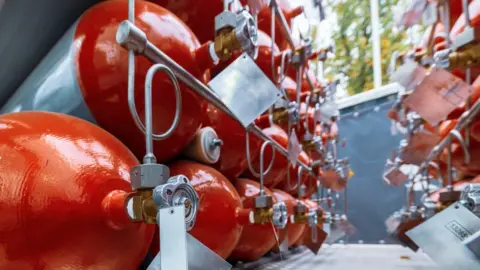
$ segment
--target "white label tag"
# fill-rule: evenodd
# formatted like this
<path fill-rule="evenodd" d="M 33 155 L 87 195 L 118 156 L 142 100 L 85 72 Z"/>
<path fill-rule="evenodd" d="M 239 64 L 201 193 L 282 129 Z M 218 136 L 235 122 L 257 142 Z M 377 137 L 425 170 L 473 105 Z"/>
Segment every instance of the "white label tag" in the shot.
<path fill-rule="evenodd" d="M 404 64 L 399 67 L 390 77 L 391 82 L 396 82 L 403 86 L 407 91 L 414 88 L 418 84 L 427 76 L 427 72 L 424 68 L 420 66 L 415 62 L 411 60 L 407 60 Z"/>
<path fill-rule="evenodd" d="M 387 230 L 388 233 L 391 234 L 395 233 L 399 226 L 400 226 L 401 220 L 399 216 L 396 213 L 390 216 L 389 216 L 385 222 L 385 223 Z"/>
<path fill-rule="evenodd" d="M 296 165 L 296 161 L 298 156 L 301 152 L 302 151 L 302 147 L 300 143 L 299 142 L 298 138 L 294 129 L 293 130 L 292 128 L 290 137 L 288 141 L 288 158 L 291 164 L 295 169 Z"/>
<path fill-rule="evenodd" d="M 438 20 L 437 11 L 437 3 L 435 2 L 429 2 L 422 16 L 422 24 L 425 25 L 425 26 L 434 24 Z"/>
<path fill-rule="evenodd" d="M 449 72 L 435 66 L 431 71 L 415 89 L 410 96 L 406 98 L 405 105 L 420 115 L 424 119 L 432 125 L 436 125 L 447 117 L 455 108 L 463 103 L 473 91 L 473 87 L 467 84 L 460 79 Z"/>
<path fill-rule="evenodd" d="M 383 176 L 385 182 L 386 182 L 391 185 L 395 186 L 399 186 L 400 185 L 408 180 L 408 176 L 403 173 L 402 171 L 397 168 L 393 166 L 389 168 L 387 168 L 387 169 Z"/>
<path fill-rule="evenodd" d="M 326 123 L 330 121 L 332 117 L 337 116 L 339 115 L 339 111 L 338 106 L 335 102 L 331 101 L 327 101 L 323 103 L 322 103 L 319 108 L 320 109 L 315 112 L 315 121 L 320 121 Z"/>

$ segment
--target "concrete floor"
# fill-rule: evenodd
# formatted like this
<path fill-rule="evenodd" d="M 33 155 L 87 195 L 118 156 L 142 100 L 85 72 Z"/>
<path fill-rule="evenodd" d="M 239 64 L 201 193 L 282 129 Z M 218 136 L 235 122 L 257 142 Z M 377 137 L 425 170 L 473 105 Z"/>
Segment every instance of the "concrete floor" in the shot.
<path fill-rule="evenodd" d="M 237 264 L 234 269 L 247 269 L 270 270 L 278 269 L 285 270 L 314 270 L 318 269 L 339 270 L 440 270 L 431 259 L 425 254 L 420 251 L 416 253 L 407 248 L 397 245 L 378 245 L 356 244 L 343 245 L 341 244 L 335 244 L 330 246 L 326 245 L 321 248 L 317 256 L 304 247 L 298 248 L 283 256 L 283 261 L 278 254 L 272 254 L 267 256 L 256 262 L 244 264 Z"/>

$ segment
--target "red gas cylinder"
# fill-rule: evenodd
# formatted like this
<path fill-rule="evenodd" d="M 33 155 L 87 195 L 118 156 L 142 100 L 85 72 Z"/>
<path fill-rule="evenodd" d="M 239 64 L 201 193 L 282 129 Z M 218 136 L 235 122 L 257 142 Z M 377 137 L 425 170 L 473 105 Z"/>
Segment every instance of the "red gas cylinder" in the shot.
<path fill-rule="evenodd" d="M 63 112 L 91 120 L 111 133 L 127 145 L 138 158 L 142 158 L 145 151 L 144 135 L 136 126 L 130 113 L 127 101 L 127 87 L 128 51 L 116 43 L 116 33 L 120 23 L 128 18 L 128 3 L 122 0 L 102 1 L 85 12 L 53 49 L 47 57 L 37 68 L 7 105 L 6 111 L 31 110 L 42 110 Z M 197 78 L 207 83 L 209 77 L 203 56 L 208 55 L 208 46 L 201 46 L 194 34 L 175 16 L 167 10 L 150 2 L 136 1 L 135 12 L 135 25 L 146 33 L 149 40 Z M 159 163 L 169 160 L 182 152 L 201 125 L 207 103 L 180 82 L 182 94 L 182 110 L 179 124 L 172 136 L 165 140 L 154 141 L 155 154 Z M 166 74 L 156 74 L 153 83 L 153 131 L 158 134 L 166 131 L 172 123 L 175 112 L 175 95 L 171 83 Z M 140 118 L 144 119 L 144 88 L 146 72 L 152 64 L 144 57 L 136 56 L 135 97 L 136 107 Z M 60 102 L 52 102 L 53 99 Z"/>
<path fill-rule="evenodd" d="M 477 176 L 470 180 L 465 180 L 457 181 L 453 183 L 453 187 L 455 191 L 463 191 L 463 190 L 468 184 L 473 183 L 480 183 L 480 177 Z M 441 193 L 447 191 L 447 188 L 441 188 L 430 194 L 428 197 L 432 199 L 433 201 L 438 203 L 439 201 L 440 192 Z"/>
<path fill-rule="evenodd" d="M 276 0 L 277 4 L 282 11 L 289 26 L 291 29 L 291 20 L 302 13 L 304 9 L 300 6 L 295 8 L 292 8 L 288 0 Z M 271 7 L 266 7 L 262 9 L 258 15 L 258 28 L 271 36 Z M 278 21 L 278 16 L 276 16 L 275 29 L 275 42 L 281 50 L 288 49 L 289 47 L 286 37 L 282 34 L 281 25 Z"/>
<path fill-rule="evenodd" d="M 288 163 L 287 159 L 279 153 L 275 153 L 273 164 L 271 170 L 265 175 L 264 180 L 264 185 L 267 187 L 274 187 L 283 180 L 286 174 L 286 170 Z M 287 133 L 278 126 L 274 125 L 274 126 L 263 129 L 263 132 L 281 145 L 282 147 L 287 148 L 288 144 L 288 137 Z M 266 170 L 270 164 L 272 157 L 272 151 L 271 147 L 266 147 L 264 153 L 264 169 Z M 258 154 L 255 158 L 256 162 L 253 163 L 253 167 L 259 174 L 260 163 L 260 159 Z M 253 176 L 249 170 L 246 170 L 245 173 L 249 179 L 258 179 L 254 176 Z"/>
<path fill-rule="evenodd" d="M 480 26 L 480 2 L 478 1 L 473 1 L 469 6 L 469 13 L 472 27 L 476 27 Z M 465 19 L 463 13 L 456 21 L 451 30 L 450 35 L 450 39 L 454 42 L 459 34 L 462 33 L 465 27 Z M 471 74 L 472 78 L 475 78 L 480 75 L 480 67 L 475 66 L 471 68 Z M 452 1 L 455 2 L 459 2 L 460 7 L 461 5 L 461 1 Z"/>
<path fill-rule="evenodd" d="M 244 211 L 242 207 L 242 201 L 235 188 L 228 179 L 219 172 L 205 165 L 189 161 L 181 160 L 168 165 L 172 175 L 183 174 L 188 178 L 199 196 L 199 207 L 194 228 L 189 233 L 224 259 L 229 257 L 239 241 L 242 234 L 242 225 L 248 224 L 248 211 Z"/>
<path fill-rule="evenodd" d="M 277 201 L 286 203 L 288 216 L 294 215 L 294 207 L 298 205 L 296 199 L 289 194 L 283 191 L 276 189 L 272 189 L 273 194 Z M 292 246 L 301 238 L 306 226 L 307 225 L 301 224 L 294 224 L 289 222 L 287 225 L 288 237 L 288 247 Z M 279 236 L 279 241 L 280 243 L 284 241 L 286 236 L 284 231 L 280 231 Z"/>
<path fill-rule="evenodd" d="M 179 17 L 195 34 L 202 43 L 209 41 L 214 39 L 215 29 L 215 17 L 223 11 L 223 0 L 201 0 L 203 1 L 195 0 L 149 0 L 167 9 Z M 236 11 L 239 6 L 233 5 L 232 7 Z"/>
<path fill-rule="evenodd" d="M 237 245 L 231 255 L 230 258 L 237 261 L 253 261 L 257 260 L 273 248 L 276 243 L 274 228 L 271 223 L 262 225 L 258 224 L 252 225 L 246 225 L 243 230 L 241 237 Z M 235 182 L 235 187 L 242 200 L 244 210 L 245 209 L 254 209 L 255 205 L 254 198 L 259 195 L 260 187 L 259 183 L 248 179 L 237 179 Z M 271 191 L 265 188 L 265 195 L 273 197 L 274 203 L 277 203 Z"/>
<path fill-rule="evenodd" d="M 288 183 L 287 175 L 284 176 L 283 181 L 279 183 L 276 187 L 277 188 L 282 190 L 293 195 L 297 195 L 298 193 L 298 166 L 293 167 L 290 163 L 289 167 L 290 173 L 290 183 Z M 299 155 L 298 158 L 299 160 L 308 166 L 310 166 L 311 161 L 309 157 L 306 153 L 307 152 L 302 151 Z M 303 170 L 302 170 L 301 174 L 300 185 L 304 184 L 307 185 L 307 180 L 309 179 L 309 175 L 307 171 Z"/>
<path fill-rule="evenodd" d="M 241 173 L 247 170 L 248 166 L 246 154 L 246 136 L 245 129 L 237 122 L 214 106 L 209 104 L 208 111 L 208 121 L 204 124 L 212 127 L 216 132 L 219 138 L 223 141 L 223 145 L 221 147 L 221 153 L 218 162 L 213 165 L 212 166 L 221 172 L 228 178 L 232 180 L 236 179 Z M 254 134 L 249 134 L 249 145 L 250 155 L 252 162 L 256 162 L 262 141 Z"/>
<path fill-rule="evenodd" d="M 475 175 L 480 174 L 480 142 L 476 140 L 471 140 L 469 145 L 468 150 L 470 154 L 470 161 L 467 165 L 465 162 L 465 155 L 462 147 L 457 143 L 452 143 L 452 164 L 457 170 L 463 174 L 468 175 Z M 446 161 L 446 154 L 442 155 L 442 160 Z"/>
<path fill-rule="evenodd" d="M 21 112 L 0 115 L 0 157 L 3 157 L 0 167 L 0 209 L 2 216 L 0 225 L 2 254 L 0 261 L 0 269 L 136 269 L 146 254 L 152 238 L 154 227 L 141 223 L 131 223 L 124 208 L 125 197 L 130 190 L 129 173 L 131 167 L 138 165 L 138 161 L 122 143 L 105 131 L 85 121 L 67 115 L 43 112 Z"/>

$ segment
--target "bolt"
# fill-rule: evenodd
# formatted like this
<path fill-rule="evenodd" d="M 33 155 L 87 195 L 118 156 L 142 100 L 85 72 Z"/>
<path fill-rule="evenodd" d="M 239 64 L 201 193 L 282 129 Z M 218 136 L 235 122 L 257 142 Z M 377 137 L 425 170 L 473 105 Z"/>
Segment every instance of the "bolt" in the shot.
<path fill-rule="evenodd" d="M 221 139 L 215 138 L 211 141 L 211 146 L 214 147 L 218 147 L 222 145 L 223 145 L 223 141 Z"/>
<path fill-rule="evenodd" d="M 186 208 L 192 207 L 191 206 L 191 201 L 187 199 L 186 199 L 184 203 L 185 207 Z"/>

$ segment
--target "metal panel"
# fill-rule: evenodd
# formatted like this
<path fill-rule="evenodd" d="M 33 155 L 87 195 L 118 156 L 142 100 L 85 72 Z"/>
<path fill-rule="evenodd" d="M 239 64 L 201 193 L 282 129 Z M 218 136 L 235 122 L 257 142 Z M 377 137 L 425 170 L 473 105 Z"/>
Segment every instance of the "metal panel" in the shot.
<path fill-rule="evenodd" d="M 349 180 L 348 189 L 348 219 L 356 228 L 356 232 L 347 239 L 351 242 L 357 242 L 361 240 L 365 243 L 378 243 L 383 240 L 387 243 L 396 243 L 398 242 L 387 234 L 384 221 L 404 204 L 406 193 L 403 188 L 389 186 L 383 181 L 382 176 L 386 159 L 393 149 L 397 147 L 403 136 L 399 135 L 392 136 L 390 132 L 391 121 L 385 116 L 394 103 L 395 94 L 389 96 L 383 96 L 378 99 L 364 100 L 363 103 L 357 104 L 353 107 L 344 108 L 341 112 L 341 118 L 338 124 L 340 138 L 346 140 L 346 148 L 339 148 L 339 157 L 349 157 L 350 166 L 355 175 Z M 343 200 L 338 202 L 337 209 L 343 209 Z"/>
<path fill-rule="evenodd" d="M 99 0 L 44 0 L 40 1 L 22 0 L 12 0 L 10 1 L 5 1 L 0 11 L 0 58 L 2 62 L 0 70 L 0 106 L 4 104 L 11 95 L 31 72 L 66 31 L 78 18 L 84 11 Z"/>

